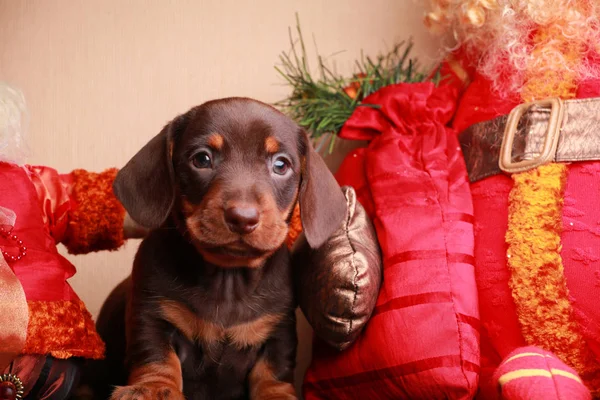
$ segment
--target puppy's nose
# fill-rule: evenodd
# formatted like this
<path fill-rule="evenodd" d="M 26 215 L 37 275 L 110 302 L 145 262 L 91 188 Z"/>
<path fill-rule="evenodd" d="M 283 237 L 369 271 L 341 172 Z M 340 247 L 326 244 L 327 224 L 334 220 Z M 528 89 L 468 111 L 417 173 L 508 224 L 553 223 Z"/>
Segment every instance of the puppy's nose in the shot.
<path fill-rule="evenodd" d="M 248 234 L 255 230 L 259 222 L 259 213 L 257 209 L 252 207 L 231 207 L 226 209 L 224 214 L 226 223 L 227 223 L 231 231 L 242 234 Z"/>

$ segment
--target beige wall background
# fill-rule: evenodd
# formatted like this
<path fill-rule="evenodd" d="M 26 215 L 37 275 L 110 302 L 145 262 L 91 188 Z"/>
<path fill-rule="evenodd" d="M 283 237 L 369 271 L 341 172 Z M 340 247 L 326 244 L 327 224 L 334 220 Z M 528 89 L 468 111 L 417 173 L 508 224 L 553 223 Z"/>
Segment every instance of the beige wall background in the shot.
<path fill-rule="evenodd" d="M 436 42 L 425 31 L 421 23 L 423 10 L 421 4 L 414 0 L 142 0 L 0 0 L 0 79 L 19 87 L 25 94 L 30 112 L 29 143 L 33 153 L 29 163 L 49 165 L 64 173 L 78 167 L 98 171 L 110 167 L 121 166 L 171 118 L 193 106 L 210 99 L 229 96 L 247 96 L 271 103 L 282 98 L 290 92 L 274 69 L 281 51 L 289 50 L 288 26 L 295 29 L 295 12 L 298 12 L 310 56 L 314 57 L 313 34 L 321 56 L 344 51 L 331 59 L 339 72 L 353 72 L 353 63 L 362 50 L 368 55 L 375 55 L 390 48 L 396 41 L 412 37 L 416 45 L 414 55 L 424 64 L 433 64 L 438 55 Z M 109 291 L 128 274 L 139 241 L 130 241 L 120 251 L 68 257 L 79 270 L 70 282 L 95 316 Z M 300 329 L 303 339 L 299 352 L 302 371 L 309 355 L 310 331 L 304 324 Z"/>

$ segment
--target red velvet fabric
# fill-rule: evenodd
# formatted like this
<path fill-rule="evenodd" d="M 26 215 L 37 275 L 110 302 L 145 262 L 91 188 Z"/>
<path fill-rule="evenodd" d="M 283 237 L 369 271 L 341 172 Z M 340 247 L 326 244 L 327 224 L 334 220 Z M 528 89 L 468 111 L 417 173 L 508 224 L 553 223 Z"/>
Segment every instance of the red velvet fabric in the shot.
<path fill-rule="evenodd" d="M 359 398 L 420 399 L 464 399 L 473 397 L 477 387 L 479 364 L 479 316 L 473 264 L 473 212 L 464 163 L 454 131 L 446 127 L 454 113 L 457 91 L 449 86 L 437 89 L 430 83 L 390 85 L 364 100 L 380 108 L 360 107 L 346 123 L 340 135 L 346 138 L 371 140 L 367 149 L 361 149 L 348 156 L 337 174 L 339 183 L 354 186 L 361 202 L 374 220 L 384 259 L 384 280 L 375 311 L 364 332 L 348 350 L 338 353 L 317 340 L 314 345 L 313 360 L 305 379 L 304 390 L 306 399 L 355 399 Z"/>

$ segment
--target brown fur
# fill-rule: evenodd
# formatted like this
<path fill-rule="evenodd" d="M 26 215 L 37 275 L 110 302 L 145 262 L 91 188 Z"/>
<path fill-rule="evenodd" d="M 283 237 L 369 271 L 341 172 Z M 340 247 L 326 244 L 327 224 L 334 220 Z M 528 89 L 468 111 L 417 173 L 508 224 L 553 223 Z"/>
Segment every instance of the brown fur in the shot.
<path fill-rule="evenodd" d="M 137 250 L 130 285 L 110 296 L 126 296 L 128 300 L 111 299 L 106 303 L 122 307 L 116 315 L 125 315 L 125 328 L 119 333 L 120 325 L 111 321 L 111 326 L 99 327 L 107 343 L 108 365 L 125 365 L 127 370 L 110 381 L 110 385 L 129 385 L 117 389 L 111 398 L 124 400 L 143 399 L 242 399 L 295 398 L 292 383 L 296 344 L 295 307 L 290 256 L 285 243 L 293 208 L 299 202 L 304 233 L 311 247 L 318 247 L 335 231 L 345 216 L 346 200 L 334 178 L 311 146 L 307 136 L 294 122 L 272 107 L 250 99 L 230 98 L 206 103 L 176 118 L 148 143 L 119 173 L 114 184 L 115 193 L 134 221 L 152 230 Z M 274 152 L 290 164 L 286 170 L 274 170 Z M 198 154 L 210 156 L 210 163 L 194 163 Z M 109 337 L 111 330 L 121 335 L 119 341 Z M 121 349 L 126 352 L 126 364 Z"/>

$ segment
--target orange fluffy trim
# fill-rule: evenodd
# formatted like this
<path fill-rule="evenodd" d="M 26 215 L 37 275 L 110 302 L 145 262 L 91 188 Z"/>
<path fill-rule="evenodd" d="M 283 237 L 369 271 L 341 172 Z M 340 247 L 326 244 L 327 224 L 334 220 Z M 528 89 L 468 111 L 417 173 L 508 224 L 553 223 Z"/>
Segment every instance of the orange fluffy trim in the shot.
<path fill-rule="evenodd" d="M 566 165 L 553 164 L 513 176 L 514 187 L 510 195 L 509 216 L 509 226 L 506 236 L 508 247 L 508 266 L 511 271 L 510 283 L 517 308 L 524 336 L 528 343 L 539 346 L 558 355 L 562 359 L 567 360 L 580 371 L 583 367 L 582 352 L 583 341 L 571 316 L 571 308 L 560 254 L 561 212 L 563 200 L 562 192 L 566 178 Z"/>
<path fill-rule="evenodd" d="M 573 310 L 568 298 L 568 291 L 560 252 L 561 248 L 560 237 L 562 229 L 562 217 L 563 193 L 568 167 L 564 164 L 549 164 L 537 169 L 513 176 L 514 187 L 510 195 L 509 216 L 509 226 L 506 236 L 508 247 L 508 266 L 511 273 L 510 283 L 524 337 L 528 343 L 552 352 L 579 373 L 590 387 L 597 387 L 598 382 L 591 384 L 592 380 L 596 380 L 600 369 L 585 341 L 578 325 L 573 316 Z"/>
<path fill-rule="evenodd" d="M 100 173 L 89 172 L 81 169 L 72 172 L 73 181 L 72 198 L 75 204 L 71 213 L 65 245 L 71 254 L 80 254 L 103 250 L 113 250 L 119 248 L 124 242 L 124 234 L 123 229 L 125 210 L 113 194 L 112 185 L 118 170 L 113 168 Z"/>
<path fill-rule="evenodd" d="M 52 355 L 57 358 L 82 357 L 86 358 L 99 359 L 103 357 L 105 348 L 104 344 L 96 331 L 92 317 L 80 300 L 74 301 L 55 301 L 51 302 L 33 301 L 28 302 L 29 310 L 29 320 L 26 344 L 22 354 Z"/>
<path fill-rule="evenodd" d="M 302 231 L 302 227 L 300 215 L 300 209 L 298 203 L 294 209 L 292 217 L 290 224 L 290 227 L 286 241 L 288 248 L 291 248 L 295 242 Z"/>
<path fill-rule="evenodd" d="M 580 62 L 582 51 L 581 44 L 574 41 L 565 40 L 564 36 L 562 35 L 563 27 L 559 25 L 550 25 L 550 26 L 540 29 L 534 39 L 534 43 L 535 49 L 533 53 L 534 59 L 549 58 L 556 57 L 556 54 L 561 54 L 565 64 L 563 68 L 558 70 L 550 68 L 540 69 L 536 63 L 532 63 L 528 72 L 528 76 L 521 94 L 522 98 L 525 102 L 550 97 L 559 97 L 565 99 L 575 97 L 577 88 L 577 75 L 574 71 L 577 69 Z"/>

